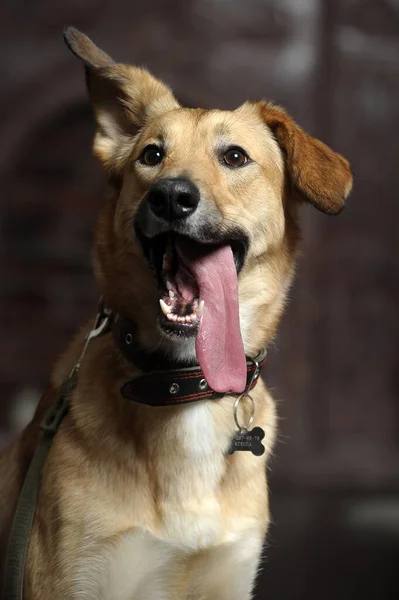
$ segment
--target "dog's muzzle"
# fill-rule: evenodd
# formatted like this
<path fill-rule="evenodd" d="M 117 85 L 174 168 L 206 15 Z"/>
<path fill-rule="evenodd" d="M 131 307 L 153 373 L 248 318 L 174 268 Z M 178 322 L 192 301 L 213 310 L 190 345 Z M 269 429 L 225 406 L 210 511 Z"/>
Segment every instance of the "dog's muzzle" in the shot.
<path fill-rule="evenodd" d="M 209 385 L 217 392 L 228 388 L 236 392 L 244 391 L 245 383 L 245 355 L 239 322 L 238 275 L 244 263 L 249 243 L 248 235 L 239 227 L 226 226 L 216 204 L 212 205 L 208 198 L 200 197 L 199 188 L 192 182 L 183 178 L 170 179 L 164 178 L 153 184 L 142 201 L 134 221 L 135 233 L 158 283 L 159 305 L 157 324 L 162 336 L 170 339 L 195 337 L 195 353 Z"/>

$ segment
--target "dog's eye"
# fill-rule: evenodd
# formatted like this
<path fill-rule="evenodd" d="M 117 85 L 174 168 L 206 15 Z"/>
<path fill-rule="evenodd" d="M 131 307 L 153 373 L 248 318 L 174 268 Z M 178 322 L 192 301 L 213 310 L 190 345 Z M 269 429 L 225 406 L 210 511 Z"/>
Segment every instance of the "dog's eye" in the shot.
<path fill-rule="evenodd" d="M 140 158 L 140 162 L 145 165 L 150 166 L 155 166 L 159 164 L 163 160 L 164 154 L 163 150 L 157 146 L 152 144 L 145 147 L 142 152 Z"/>
<path fill-rule="evenodd" d="M 230 167 L 241 167 L 247 163 L 249 159 L 246 153 L 240 148 L 236 147 L 232 147 L 225 151 L 223 155 L 223 162 Z"/>

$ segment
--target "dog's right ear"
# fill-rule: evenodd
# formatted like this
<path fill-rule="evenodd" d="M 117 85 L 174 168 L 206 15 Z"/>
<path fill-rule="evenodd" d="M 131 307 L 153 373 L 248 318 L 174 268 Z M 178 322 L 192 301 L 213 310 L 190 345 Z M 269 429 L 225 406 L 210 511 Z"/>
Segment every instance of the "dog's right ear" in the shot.
<path fill-rule="evenodd" d="M 94 141 L 94 152 L 113 179 L 119 177 L 130 154 L 132 139 L 149 118 L 179 107 L 178 103 L 167 86 L 142 69 L 116 63 L 103 51 L 96 46 L 88 37 L 73 27 L 69 27 L 64 30 L 64 39 L 69 49 L 84 62 L 88 91 L 97 121 L 97 130 Z"/>

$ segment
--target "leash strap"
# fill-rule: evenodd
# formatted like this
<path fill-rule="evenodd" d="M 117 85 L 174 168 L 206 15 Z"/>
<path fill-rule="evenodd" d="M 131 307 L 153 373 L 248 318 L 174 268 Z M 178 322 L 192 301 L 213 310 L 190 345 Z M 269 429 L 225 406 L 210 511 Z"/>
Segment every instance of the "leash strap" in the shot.
<path fill-rule="evenodd" d="M 23 484 L 12 524 L 8 545 L 5 565 L 4 600 L 22 600 L 24 580 L 25 565 L 29 540 L 37 503 L 37 499 L 41 481 L 42 470 L 55 435 L 69 407 L 70 397 L 77 384 L 77 371 L 73 371 L 71 375 L 61 386 L 56 395 L 55 400 L 45 416 L 40 426 L 41 435 Z"/>
<path fill-rule="evenodd" d="M 57 392 L 53 403 L 47 412 L 40 426 L 40 437 L 23 483 L 13 520 L 9 537 L 5 565 L 4 588 L 4 600 L 23 600 L 24 575 L 28 546 L 36 508 L 43 468 L 54 438 L 69 408 L 70 398 L 77 384 L 78 374 L 84 355 L 91 340 L 104 334 L 109 330 L 110 320 L 110 313 L 104 307 L 101 299 L 97 316 L 93 327 L 86 337 L 80 357 L 68 377 L 61 385 Z"/>

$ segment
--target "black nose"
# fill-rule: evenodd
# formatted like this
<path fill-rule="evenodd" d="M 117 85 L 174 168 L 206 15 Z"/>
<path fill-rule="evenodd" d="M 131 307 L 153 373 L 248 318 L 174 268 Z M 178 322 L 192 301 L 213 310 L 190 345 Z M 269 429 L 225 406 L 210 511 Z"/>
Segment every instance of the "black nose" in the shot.
<path fill-rule="evenodd" d="M 200 194 L 196 185 L 186 179 L 180 178 L 164 178 L 152 185 L 149 191 L 148 200 L 149 205 L 152 211 L 156 216 L 165 220 L 170 221 L 186 218 L 194 212 L 199 204 Z"/>

